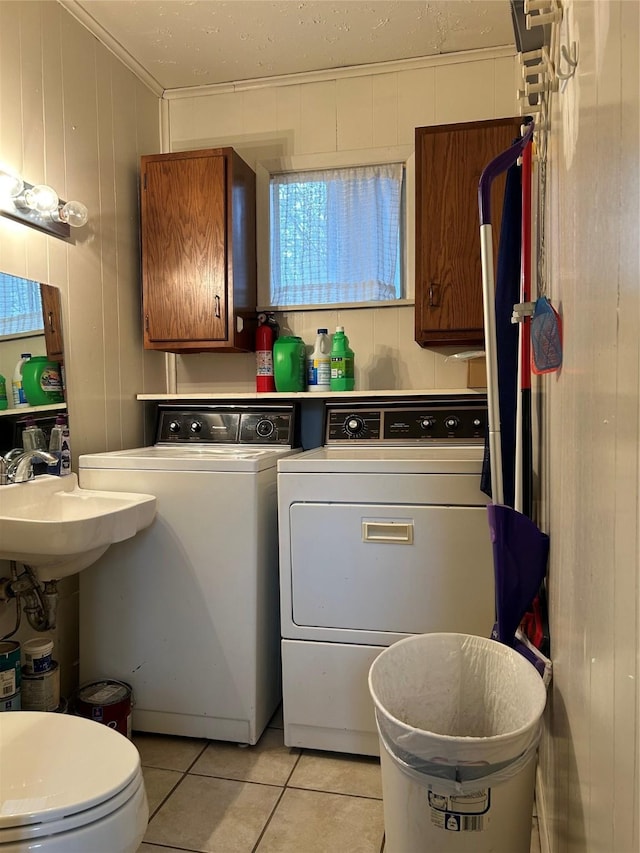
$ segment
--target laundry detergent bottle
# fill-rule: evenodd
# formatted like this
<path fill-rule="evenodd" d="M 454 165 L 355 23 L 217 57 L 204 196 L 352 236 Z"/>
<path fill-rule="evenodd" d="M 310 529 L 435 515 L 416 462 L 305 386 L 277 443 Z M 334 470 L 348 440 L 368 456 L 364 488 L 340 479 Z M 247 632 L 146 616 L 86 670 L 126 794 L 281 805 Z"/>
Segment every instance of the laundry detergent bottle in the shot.
<path fill-rule="evenodd" d="M 32 406 L 53 404 L 64 402 L 60 369 L 59 363 L 50 360 L 45 356 L 32 356 L 22 367 L 22 384 L 27 403 Z"/>
<path fill-rule="evenodd" d="M 299 392 L 305 390 L 306 349 L 303 340 L 298 336 L 282 336 L 275 341 L 273 349 L 273 367 L 276 391 L 281 392 Z"/>
<path fill-rule="evenodd" d="M 8 409 L 8 402 L 6 388 L 6 380 L 4 376 L 0 374 L 0 410 Z"/>
<path fill-rule="evenodd" d="M 337 326 L 336 331 L 332 338 L 331 353 L 331 368 L 330 391 L 350 391 L 354 390 L 355 381 L 354 376 L 354 354 L 349 345 L 349 341 L 344 332 L 344 327 Z"/>

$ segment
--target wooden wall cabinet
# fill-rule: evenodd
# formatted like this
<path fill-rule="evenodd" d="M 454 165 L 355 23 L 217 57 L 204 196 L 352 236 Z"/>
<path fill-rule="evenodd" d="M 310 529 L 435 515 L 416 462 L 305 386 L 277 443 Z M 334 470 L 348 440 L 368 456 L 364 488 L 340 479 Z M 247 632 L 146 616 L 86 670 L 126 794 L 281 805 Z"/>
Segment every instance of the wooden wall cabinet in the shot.
<path fill-rule="evenodd" d="M 51 360 L 60 362 L 64 361 L 64 350 L 62 326 L 60 291 L 57 287 L 41 283 L 40 288 L 45 341 L 47 357 Z"/>
<path fill-rule="evenodd" d="M 216 148 L 141 157 L 141 226 L 143 327 L 145 348 L 180 353 L 253 351 L 256 319 L 256 234 L 255 173 L 232 148 Z"/>
<path fill-rule="evenodd" d="M 482 297 L 482 276 L 478 203 L 478 184 L 483 169 L 494 157 L 509 147 L 520 133 L 521 117 L 419 128 L 415 130 L 416 191 L 415 340 L 423 347 L 453 345 L 475 347 L 484 345 Z M 499 238 L 505 179 L 504 175 L 492 183 L 492 220 L 495 258 Z"/>

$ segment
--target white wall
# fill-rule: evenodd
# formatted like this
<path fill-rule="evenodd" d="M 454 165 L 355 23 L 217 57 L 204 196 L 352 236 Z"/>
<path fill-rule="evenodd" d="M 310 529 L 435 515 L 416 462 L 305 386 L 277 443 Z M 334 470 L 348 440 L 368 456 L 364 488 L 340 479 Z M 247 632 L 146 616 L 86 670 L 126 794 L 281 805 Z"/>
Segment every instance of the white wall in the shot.
<path fill-rule="evenodd" d="M 385 64 L 364 72 L 353 69 L 293 77 L 274 85 L 264 82 L 202 88 L 195 96 L 192 90 L 173 91 L 168 101 L 169 135 L 167 151 L 187 150 L 228 144 L 235 148 L 252 167 L 265 160 L 296 157 L 322 163 L 322 157 L 345 156 L 357 161 L 359 157 L 386 156 L 389 150 L 400 147 L 413 151 L 415 127 L 517 115 L 515 64 L 513 55 L 504 50 L 443 57 L 409 63 Z M 280 323 L 312 345 L 318 327 L 344 325 L 356 355 L 356 388 L 361 390 L 453 388 L 466 387 L 466 368 L 457 362 L 444 362 L 449 351 L 422 350 L 414 341 L 414 305 L 393 308 L 295 312 L 278 315 Z M 178 392 L 251 391 L 255 389 L 255 356 L 249 355 L 202 354 L 177 357 Z M 412 205 L 415 190 L 410 170 L 407 195 Z M 258 230 L 263 226 L 258 212 Z M 412 276 L 413 257 L 409 259 Z"/>
<path fill-rule="evenodd" d="M 640 190 L 639 179 L 639 3 L 622 0 L 607 2 L 563 3 L 570 39 L 578 41 L 579 63 L 576 78 L 555 98 L 550 137 L 548 249 L 549 293 L 564 317 L 564 364 L 560 374 L 548 377 L 543 384 L 546 424 L 543 447 L 547 464 L 544 508 L 551 536 L 550 581 L 551 630 L 554 677 L 541 760 L 544 798 L 538 805 L 553 853 L 636 853 L 640 848 L 640 706 L 640 628 L 638 539 L 639 389 Z"/>
<path fill-rule="evenodd" d="M 0 270 L 58 286 L 62 296 L 68 400 L 75 466 L 78 453 L 134 446 L 143 441 L 143 413 L 135 395 L 148 387 L 162 387 L 165 363 L 161 354 L 143 352 L 141 340 L 138 234 L 138 158 L 142 152 L 159 150 L 159 100 L 56 2 L 0 2 L 0 158 L 20 171 L 29 183 L 50 182 L 64 199 L 77 198 L 89 207 L 90 223 L 77 233 L 75 246 L 0 217 Z M 75 681 L 77 656 L 76 581 L 65 582 L 55 653 L 62 666 L 63 689 Z M 13 626 L 14 609 L 0 604 L 0 635 Z M 0 575 L 5 575 L 9 565 L 0 561 Z"/>

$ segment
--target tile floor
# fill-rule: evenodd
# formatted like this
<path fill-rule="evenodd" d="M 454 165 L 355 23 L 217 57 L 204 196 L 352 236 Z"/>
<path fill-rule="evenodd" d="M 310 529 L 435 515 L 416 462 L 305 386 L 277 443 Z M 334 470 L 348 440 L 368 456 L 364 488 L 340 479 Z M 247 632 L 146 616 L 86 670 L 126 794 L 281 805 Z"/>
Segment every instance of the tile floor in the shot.
<path fill-rule="evenodd" d="M 281 712 L 278 712 L 256 746 L 243 748 L 229 743 L 137 733 L 133 739 L 140 752 L 149 802 L 150 818 L 147 833 L 138 853 L 176 853 L 186 851 L 201 853 L 383 853 L 384 841 L 381 777 L 378 759 L 284 747 Z M 531 853 L 540 853 L 535 817 Z"/>

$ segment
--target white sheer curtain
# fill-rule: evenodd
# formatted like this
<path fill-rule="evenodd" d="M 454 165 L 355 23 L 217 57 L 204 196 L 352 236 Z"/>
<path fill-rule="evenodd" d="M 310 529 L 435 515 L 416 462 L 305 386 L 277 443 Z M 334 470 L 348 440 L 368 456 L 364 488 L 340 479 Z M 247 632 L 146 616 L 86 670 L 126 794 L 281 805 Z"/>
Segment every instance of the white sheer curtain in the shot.
<path fill-rule="evenodd" d="M 40 287 L 38 282 L 12 276 L 4 273 L 0 273 L 0 336 L 13 335 L 44 329 L 41 304 Z"/>
<path fill-rule="evenodd" d="M 400 298 L 399 263 L 403 164 L 396 163 L 363 167 L 279 174 L 271 176 L 271 303 L 277 306 L 391 300 Z"/>

